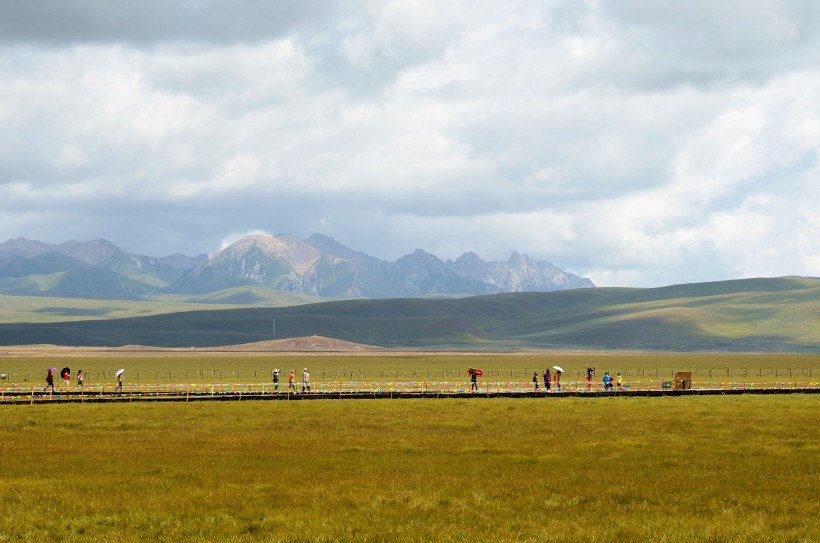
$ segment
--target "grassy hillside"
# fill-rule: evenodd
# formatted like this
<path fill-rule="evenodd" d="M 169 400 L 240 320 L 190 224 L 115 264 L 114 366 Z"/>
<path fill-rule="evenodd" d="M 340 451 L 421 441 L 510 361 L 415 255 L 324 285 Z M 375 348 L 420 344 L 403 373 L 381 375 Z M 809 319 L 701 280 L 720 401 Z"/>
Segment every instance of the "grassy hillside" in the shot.
<path fill-rule="evenodd" d="M 0 344 L 48 343 L 74 345 L 104 345 L 141 344 L 163 346 L 209 346 L 250 342 L 272 338 L 272 319 L 276 319 L 277 338 L 317 335 L 396 348 L 508 349 L 579 348 L 708 351 L 820 352 L 820 279 L 780 278 L 683 285 L 654 289 L 597 288 L 543 293 L 517 293 L 454 299 L 410 299 L 341 301 L 277 308 L 256 308 L 176 313 L 143 318 L 51 324 L 0 325 Z"/>
<path fill-rule="evenodd" d="M 119 275 L 113 271 L 91 265 L 63 254 L 50 252 L 26 258 L 14 258 L 0 262 L 0 292 L 16 295 L 41 295 L 82 298 L 93 292 L 96 299 L 133 299 L 158 292 L 158 286 Z"/>
<path fill-rule="evenodd" d="M 239 287 L 201 295 L 161 295 L 145 296 L 138 300 L 122 300 L 69 298 L 38 296 L 12 296 L 0 295 L 0 323 L 51 323 L 71 321 L 116 319 L 201 310 L 220 310 L 243 307 L 283 307 L 301 304 L 322 302 L 321 298 L 286 292 L 271 291 L 257 287 Z"/>
<path fill-rule="evenodd" d="M 143 300 L 162 302 L 181 302 L 193 304 L 212 304 L 242 306 L 258 306 L 281 307 L 322 302 L 327 300 L 319 297 L 284 291 L 275 291 L 256 286 L 245 286 L 241 287 L 235 287 L 203 294 L 179 295 L 172 295 L 168 294 L 162 295 L 143 297 Z M 202 309 L 195 307 L 191 309 Z"/>

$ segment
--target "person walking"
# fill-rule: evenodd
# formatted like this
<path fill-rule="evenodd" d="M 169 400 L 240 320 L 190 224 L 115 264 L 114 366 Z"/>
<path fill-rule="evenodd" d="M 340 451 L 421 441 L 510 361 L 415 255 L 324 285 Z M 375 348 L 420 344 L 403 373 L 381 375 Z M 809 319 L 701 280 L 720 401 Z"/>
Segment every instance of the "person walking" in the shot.
<path fill-rule="evenodd" d="M 297 392 L 295 385 L 295 373 L 293 369 L 292 368 L 289 372 L 288 381 L 289 379 L 289 386 L 288 391 L 293 391 L 294 393 Z"/>
<path fill-rule="evenodd" d="M 307 389 L 307 393 L 311 391 L 310 386 L 310 375 L 307 368 L 304 368 L 303 373 L 303 385 L 302 390 L 303 394 Z"/>
<path fill-rule="evenodd" d="M 79 369 L 76 375 L 77 383 L 77 387 L 79 388 L 83 388 L 84 386 L 84 377 L 83 370 Z"/>
<path fill-rule="evenodd" d="M 616 383 L 618 391 L 621 391 L 623 386 L 623 380 L 620 372 L 618 372 L 616 378 Z"/>
<path fill-rule="evenodd" d="M 47 384 L 45 388 L 44 386 L 43 392 L 44 391 L 50 388 L 52 393 L 56 392 L 56 390 L 54 386 L 54 379 L 53 370 L 49 369 L 47 373 L 46 380 Z"/>
<path fill-rule="evenodd" d="M 61 377 L 64 382 L 64 385 L 67 390 L 70 385 L 70 378 L 71 380 L 70 370 L 68 367 L 64 367 L 61 371 Z"/>
<path fill-rule="evenodd" d="M 561 382 L 562 370 L 556 369 L 555 373 L 555 377 L 554 381 L 556 386 L 556 391 L 560 391 L 561 386 Z"/>
<path fill-rule="evenodd" d="M 279 375 L 280 371 L 277 367 L 273 372 L 273 378 L 274 390 L 278 392 L 279 382 Z"/>
<path fill-rule="evenodd" d="M 549 392 L 551 388 L 551 383 L 552 377 L 551 372 L 549 368 L 547 368 L 544 373 L 543 379 L 544 381 L 544 385 L 547 392 Z"/>
<path fill-rule="evenodd" d="M 533 375 L 532 381 L 534 384 L 534 388 L 536 392 L 539 390 L 539 382 L 538 373 L 536 370 Z"/>
<path fill-rule="evenodd" d="M 117 390 L 119 393 L 123 393 L 123 384 L 124 380 L 123 376 L 124 374 L 124 370 L 118 370 L 116 374 L 117 382 Z"/>

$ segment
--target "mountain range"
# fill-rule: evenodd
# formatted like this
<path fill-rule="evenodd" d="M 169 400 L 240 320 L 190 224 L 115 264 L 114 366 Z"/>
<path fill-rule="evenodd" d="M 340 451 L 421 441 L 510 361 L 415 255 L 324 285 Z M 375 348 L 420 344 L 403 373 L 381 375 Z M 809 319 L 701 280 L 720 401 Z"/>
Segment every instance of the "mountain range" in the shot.
<path fill-rule="evenodd" d="M 105 299 L 134 299 L 161 294 L 198 295 L 242 287 L 257 288 L 329 298 L 390 298 L 441 295 L 471 295 L 534 291 L 553 291 L 596 286 L 589 280 L 564 271 L 555 265 L 514 252 L 507 261 L 486 262 L 470 251 L 457 259 L 444 261 L 420 249 L 391 263 L 349 248 L 328 236 L 315 234 L 305 240 L 289 235 L 268 236 L 258 235 L 247 236 L 214 254 L 191 257 L 179 254 L 159 258 L 132 254 L 103 239 L 84 242 L 71 241 L 52 244 L 20 238 L 0 244 L 0 294 L 52 296 Z"/>

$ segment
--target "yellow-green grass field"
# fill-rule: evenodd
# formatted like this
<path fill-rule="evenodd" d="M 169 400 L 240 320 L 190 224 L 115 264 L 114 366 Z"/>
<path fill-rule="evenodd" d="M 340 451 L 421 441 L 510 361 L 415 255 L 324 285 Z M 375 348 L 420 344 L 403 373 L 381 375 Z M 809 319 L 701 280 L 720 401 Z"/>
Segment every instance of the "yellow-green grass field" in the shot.
<path fill-rule="evenodd" d="M 448 541 L 811 542 L 820 540 L 820 425 L 820 397 L 816 395 L 566 399 L 339 400 L 312 402 L 255 402 L 8 405 L 0 409 L 0 541 Z"/>
<path fill-rule="evenodd" d="M 216 303 L 208 304 L 191 303 L 183 300 L 169 299 L 163 302 L 151 301 L 102 300 L 92 300 L 77 298 L 54 298 L 27 296 L 9 296 L 5 295 L 0 298 L 0 323 L 35 323 L 109 319 L 146 316 L 185 311 L 215 309 L 224 309 L 231 306 Z"/>
<path fill-rule="evenodd" d="M 537 370 L 540 379 L 545 369 L 557 365 L 565 370 L 562 380 L 564 390 L 587 388 L 585 367 L 597 367 L 594 388 L 600 389 L 605 370 L 615 377 L 620 372 L 625 385 L 633 389 L 659 389 L 663 382 L 672 380 L 676 371 L 692 371 L 694 388 L 820 388 L 820 355 L 619 353 L 439 354 L 424 353 L 302 354 L 248 352 L 204 353 L 198 351 L 169 353 L 96 351 L 92 354 L 75 349 L 47 350 L 36 356 L 13 355 L 0 349 L 0 372 L 8 377 L 0 383 L 0 390 L 7 390 L 43 387 L 47 367 L 83 369 L 88 387 L 115 387 L 114 371 L 125 368 L 125 390 L 190 388 L 194 390 L 210 390 L 214 387 L 267 391 L 271 389 L 271 371 L 280 368 L 280 383 L 287 383 L 287 371 L 295 370 L 297 382 L 301 381 L 302 369 L 308 366 L 314 390 L 399 390 L 442 389 L 457 390 L 469 387 L 467 367 L 482 368 L 485 373 L 480 382 L 483 390 L 518 390 L 530 387 L 533 374 Z"/>
<path fill-rule="evenodd" d="M 263 305 L 267 307 L 283 307 L 324 301 L 317 297 L 250 287 L 224 290 L 209 294 L 199 295 L 165 295 L 145 296 L 139 300 L 123 300 L 113 299 L 107 300 L 80 298 L 0 295 L 0 323 L 49 323 L 71 321 L 100 320 L 147 316 L 188 311 L 219 310 Z M 243 293 L 249 301 L 244 303 L 231 302 L 231 299 L 242 298 Z"/>

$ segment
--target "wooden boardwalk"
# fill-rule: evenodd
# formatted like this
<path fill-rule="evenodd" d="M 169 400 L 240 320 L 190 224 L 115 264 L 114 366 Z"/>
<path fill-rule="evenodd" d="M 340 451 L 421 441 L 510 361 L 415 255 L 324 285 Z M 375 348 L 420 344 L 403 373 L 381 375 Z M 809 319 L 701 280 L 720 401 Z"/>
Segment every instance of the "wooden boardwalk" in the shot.
<path fill-rule="evenodd" d="M 158 391 L 126 391 L 122 393 L 111 391 L 89 390 L 79 393 L 75 391 L 50 393 L 41 391 L 4 392 L 0 401 L 0 405 L 17 405 L 83 403 L 175 402 L 228 401 L 298 401 L 376 399 L 424 399 L 537 398 L 541 399 L 580 398 L 653 397 L 761 395 L 804 394 L 820 394 L 820 387 L 807 388 L 774 388 L 661 390 L 585 391 L 538 392 L 534 391 L 443 392 L 433 391 L 423 392 L 389 391 L 336 392 L 326 391 L 302 393 L 246 391 L 234 390 L 216 392 Z"/>

